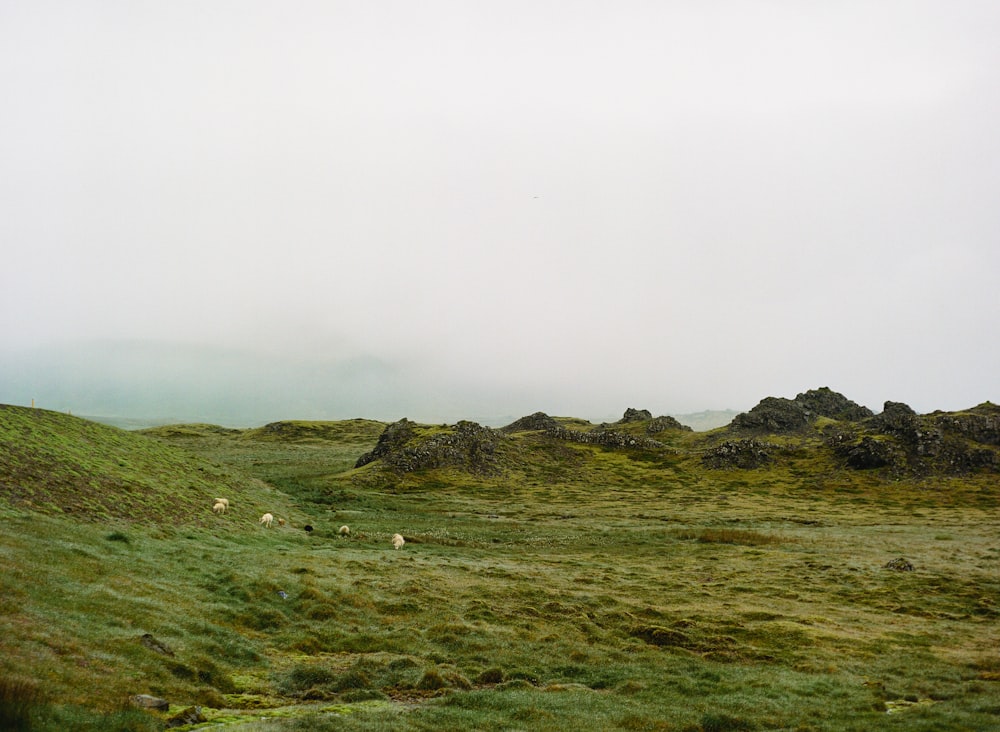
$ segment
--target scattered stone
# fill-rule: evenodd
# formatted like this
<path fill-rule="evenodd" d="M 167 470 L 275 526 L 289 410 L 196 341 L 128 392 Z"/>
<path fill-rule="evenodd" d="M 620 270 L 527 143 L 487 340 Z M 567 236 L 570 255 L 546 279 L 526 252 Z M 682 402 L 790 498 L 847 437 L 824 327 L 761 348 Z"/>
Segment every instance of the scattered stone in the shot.
<path fill-rule="evenodd" d="M 547 436 L 562 440 L 584 444 L 594 444 L 606 447 L 623 448 L 659 449 L 665 447 L 663 443 L 651 439 L 637 437 L 613 430 L 602 429 L 588 432 L 578 431 L 559 427 L 545 431 Z"/>
<path fill-rule="evenodd" d="M 145 646 L 151 650 L 162 655 L 171 656 L 171 657 L 175 655 L 173 651 L 165 644 L 157 639 L 151 633 L 147 633 L 140 637 L 140 642 Z"/>
<path fill-rule="evenodd" d="M 167 711 L 169 708 L 169 703 L 167 700 L 146 694 L 140 694 L 130 697 L 130 701 L 134 706 L 145 709 L 152 709 L 160 711 Z"/>
<path fill-rule="evenodd" d="M 202 723 L 208 721 L 206 717 L 202 714 L 200 707 L 192 706 L 183 710 L 177 714 L 169 718 L 166 723 L 167 728 L 177 727 Z"/>
<path fill-rule="evenodd" d="M 705 453 L 702 458 L 702 463 L 707 467 L 721 469 L 731 468 L 750 469 L 758 468 L 771 462 L 771 453 L 777 446 L 751 438 L 752 439 L 734 440 L 726 441 Z"/>
<path fill-rule="evenodd" d="M 898 558 L 889 561 L 884 566 L 884 568 L 896 571 L 914 571 L 914 565 L 904 558 Z"/>

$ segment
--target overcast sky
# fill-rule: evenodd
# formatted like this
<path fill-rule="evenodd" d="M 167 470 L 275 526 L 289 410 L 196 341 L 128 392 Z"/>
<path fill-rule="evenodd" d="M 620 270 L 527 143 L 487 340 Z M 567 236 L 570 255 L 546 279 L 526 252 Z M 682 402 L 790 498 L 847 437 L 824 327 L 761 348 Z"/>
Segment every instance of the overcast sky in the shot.
<path fill-rule="evenodd" d="M 448 1 L 0 0 L 0 357 L 13 360 L 68 344 L 145 342 L 237 352 L 249 362 L 287 363 L 290 376 L 307 364 L 374 363 L 409 374 L 408 386 L 449 404 L 446 410 L 418 400 L 406 403 L 415 419 L 509 409 L 516 416 L 536 410 L 595 419 L 633 406 L 661 413 L 751 407 L 760 400 L 826 385 L 877 411 L 888 398 L 921 410 L 958 409 L 1000 398 L 1000 8 L 995 0 Z M 26 404 L 29 396 L 0 388 L 0 400 Z M 381 404 L 365 417 L 390 417 L 394 407 Z"/>

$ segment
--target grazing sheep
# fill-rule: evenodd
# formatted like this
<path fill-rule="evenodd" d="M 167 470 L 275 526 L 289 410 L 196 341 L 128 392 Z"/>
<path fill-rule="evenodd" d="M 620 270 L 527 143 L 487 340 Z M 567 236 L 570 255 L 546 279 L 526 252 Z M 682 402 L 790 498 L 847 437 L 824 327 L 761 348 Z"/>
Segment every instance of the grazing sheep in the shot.
<path fill-rule="evenodd" d="M 228 510 L 230 504 L 228 498 L 215 498 L 214 501 L 217 504 L 223 504 L 224 508 Z"/>
<path fill-rule="evenodd" d="M 221 502 L 216 502 L 213 506 L 212 510 L 216 514 L 224 514 L 227 508 L 225 504 Z"/>
<path fill-rule="evenodd" d="M 405 541 L 403 536 L 397 533 L 398 534 L 394 534 L 391 541 L 395 549 L 400 549 L 404 545 Z"/>
<path fill-rule="evenodd" d="M 349 526 L 344 525 L 339 528 L 339 535 L 342 537 L 349 537 L 351 532 Z"/>
<path fill-rule="evenodd" d="M 283 518 L 278 518 L 278 522 L 279 526 L 285 526 L 286 522 L 287 521 Z"/>
<path fill-rule="evenodd" d="M 271 513 L 264 513 L 259 520 L 259 523 L 267 528 L 271 528 L 274 518 Z"/>

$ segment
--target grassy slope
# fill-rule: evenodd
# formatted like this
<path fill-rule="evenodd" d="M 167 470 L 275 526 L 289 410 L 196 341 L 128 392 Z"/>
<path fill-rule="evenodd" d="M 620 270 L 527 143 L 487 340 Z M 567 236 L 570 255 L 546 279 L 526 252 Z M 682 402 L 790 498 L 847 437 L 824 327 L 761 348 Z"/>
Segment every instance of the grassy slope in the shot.
<path fill-rule="evenodd" d="M 40 515 L 16 498 L 0 541 L 2 670 L 37 680 L 60 699 L 107 707 L 127 693 L 159 693 L 181 704 L 200 702 L 215 721 L 247 719 L 247 707 L 313 703 L 318 707 L 271 710 L 277 720 L 240 729 L 873 729 L 990 729 L 1000 718 L 998 643 L 998 490 L 995 476 L 892 482 L 837 467 L 824 452 L 793 445 L 768 470 L 703 470 L 699 452 L 720 436 L 677 433 L 656 436 L 671 446 L 665 451 L 606 450 L 525 433 L 511 437 L 520 460 L 499 477 L 479 478 L 451 469 L 384 480 L 373 465 L 350 471 L 355 459 L 375 443 L 381 424 L 288 422 L 270 430 L 232 431 L 201 425 L 162 428 L 144 436 L 102 431 L 73 465 L 99 466 L 129 485 L 103 456 L 125 454 L 125 463 L 174 459 L 232 477 L 248 471 L 280 488 L 317 531 L 220 530 L 219 525 L 132 525 L 114 536 L 103 525 Z M 57 414 L 48 429 L 16 434 L 37 456 L 64 439 L 76 444 L 90 428 Z M 158 656 L 136 640 L 147 631 L 174 648 L 175 657 Z M 912 560 L 917 571 L 897 574 L 882 567 L 898 555 Z M 62 457 L 48 464 L 56 486 L 68 481 Z M 186 479 L 146 485 L 172 494 L 191 481 Z M 928 701 L 887 716 L 884 702 Z M 387 542 L 397 530 L 409 540 L 398 553 Z M 348 541 L 335 535 L 342 521 L 355 530 Z"/>
<path fill-rule="evenodd" d="M 221 525 L 242 523 L 248 525 L 264 512 L 288 513 L 291 509 L 286 497 L 248 474 L 227 467 L 163 441 L 52 411 L 0 405 L 0 490 L 11 507 L 51 514 L 60 514 L 90 521 L 145 523 L 156 525 L 180 524 L 219 527 L 220 523 L 210 510 L 215 497 L 225 496 L 230 500 L 231 510 Z M 200 427 L 197 432 L 226 432 L 220 428 Z"/>

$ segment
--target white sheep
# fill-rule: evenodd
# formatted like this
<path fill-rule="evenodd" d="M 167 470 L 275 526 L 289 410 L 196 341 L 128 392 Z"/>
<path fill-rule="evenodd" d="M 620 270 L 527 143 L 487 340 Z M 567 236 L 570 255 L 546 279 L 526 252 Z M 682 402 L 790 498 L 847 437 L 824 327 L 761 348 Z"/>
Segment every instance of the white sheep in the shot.
<path fill-rule="evenodd" d="M 212 509 L 215 514 L 224 514 L 227 508 L 226 504 L 220 501 L 214 504 Z"/>
<path fill-rule="evenodd" d="M 398 533 L 394 534 L 391 541 L 395 549 L 400 549 L 404 545 L 405 541 L 404 537 Z"/>
<path fill-rule="evenodd" d="M 271 528 L 272 523 L 274 519 L 273 515 L 270 513 L 264 513 L 259 520 L 259 523 L 267 528 Z"/>
<path fill-rule="evenodd" d="M 349 537 L 351 532 L 349 526 L 344 525 L 339 528 L 339 535 L 342 537 Z"/>
<path fill-rule="evenodd" d="M 229 510 L 228 509 L 230 505 L 228 498 L 215 498 L 214 501 L 217 504 L 223 504 L 225 510 Z"/>

